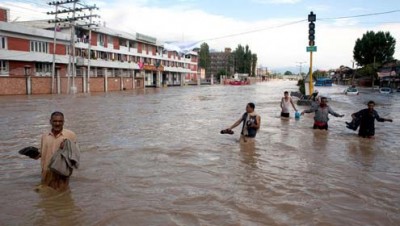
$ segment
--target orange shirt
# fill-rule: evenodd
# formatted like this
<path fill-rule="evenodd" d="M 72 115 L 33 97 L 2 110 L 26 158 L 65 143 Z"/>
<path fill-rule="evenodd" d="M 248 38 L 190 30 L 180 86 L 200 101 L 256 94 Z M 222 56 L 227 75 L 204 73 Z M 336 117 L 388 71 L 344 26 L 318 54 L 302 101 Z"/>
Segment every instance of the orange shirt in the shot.
<path fill-rule="evenodd" d="M 50 161 L 54 153 L 59 149 L 60 145 L 64 139 L 68 139 L 72 141 L 72 142 L 76 142 L 76 134 L 70 130 L 64 129 L 56 136 L 51 132 L 46 133 L 42 135 L 41 140 L 41 161 L 42 173 L 42 177 L 45 176 Z"/>

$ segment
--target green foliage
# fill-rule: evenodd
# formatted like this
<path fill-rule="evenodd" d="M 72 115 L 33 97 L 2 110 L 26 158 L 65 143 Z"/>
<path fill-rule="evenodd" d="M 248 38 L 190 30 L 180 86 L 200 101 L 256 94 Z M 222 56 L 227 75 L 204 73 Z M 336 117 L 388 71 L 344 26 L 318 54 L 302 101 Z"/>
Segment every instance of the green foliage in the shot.
<path fill-rule="evenodd" d="M 290 71 L 287 71 L 283 74 L 286 75 L 292 75 L 294 74 Z"/>
<path fill-rule="evenodd" d="M 204 68 L 207 72 L 210 66 L 211 60 L 209 49 L 209 47 L 207 43 L 202 43 L 200 47 L 199 56 L 199 67 Z"/>
<path fill-rule="evenodd" d="M 317 70 L 313 72 L 313 78 L 318 78 L 327 77 L 327 73 L 324 71 Z"/>
<path fill-rule="evenodd" d="M 367 64 L 369 65 L 365 65 L 364 67 L 357 70 L 357 77 L 373 77 L 374 79 L 377 78 L 377 65 L 374 66 L 374 64 Z"/>
<path fill-rule="evenodd" d="M 221 76 L 228 75 L 227 71 L 224 69 L 220 69 L 217 73 L 217 75 L 216 76 L 218 81 L 222 80 L 221 79 Z"/>
<path fill-rule="evenodd" d="M 235 51 L 234 52 L 234 66 L 235 72 L 240 73 L 245 73 L 244 65 L 245 59 L 244 54 L 245 56 L 244 47 L 239 44 Z"/>
<path fill-rule="evenodd" d="M 246 73 L 252 76 L 255 76 L 257 61 L 257 55 L 252 53 L 248 45 L 247 44 L 244 48 L 243 46 L 239 44 L 235 51 L 233 53 L 233 60 L 234 68 L 235 72 L 240 73 Z"/>
<path fill-rule="evenodd" d="M 226 75 L 227 75 L 227 71 L 225 69 L 221 69 L 217 72 L 217 76 Z"/>
<path fill-rule="evenodd" d="M 299 90 L 304 96 L 305 94 L 305 88 L 304 79 L 299 79 L 301 80 L 298 80 L 297 86 L 299 86 Z"/>
<path fill-rule="evenodd" d="M 393 59 L 393 54 L 394 56 L 395 50 L 396 41 L 389 32 L 380 31 L 376 33 L 373 31 L 367 31 L 360 40 L 360 37 L 356 41 L 355 46 L 353 52 L 353 57 L 359 66 L 363 66 L 374 63 L 374 62 L 379 63 L 383 63 Z"/>

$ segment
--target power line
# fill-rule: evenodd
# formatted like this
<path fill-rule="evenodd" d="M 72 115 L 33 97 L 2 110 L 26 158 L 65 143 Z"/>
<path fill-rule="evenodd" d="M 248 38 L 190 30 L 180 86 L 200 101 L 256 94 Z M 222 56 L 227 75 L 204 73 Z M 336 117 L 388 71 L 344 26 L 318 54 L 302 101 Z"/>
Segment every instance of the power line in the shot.
<path fill-rule="evenodd" d="M 328 20 L 345 19 L 361 17 L 375 16 L 380 15 L 395 13 L 400 12 L 400 9 L 396 10 L 388 11 L 384 12 L 380 12 L 367 14 L 363 14 L 351 16 L 332 17 L 328 18 L 318 18 L 318 20 Z"/>
<path fill-rule="evenodd" d="M 258 29 L 242 32 L 228 35 L 217 37 L 206 39 L 201 40 L 198 42 L 207 41 L 208 41 L 220 39 L 232 37 L 246 34 L 253 33 L 265 30 L 274 29 L 279 28 L 296 24 L 306 21 L 308 20 L 306 19 L 302 20 L 300 20 L 287 23 L 279 25 L 269 27 L 265 28 Z"/>
<path fill-rule="evenodd" d="M 274 29 L 292 25 L 307 21 L 307 19 L 303 19 L 305 20 L 300 20 L 287 23 L 275 26 L 264 28 L 247 31 L 228 35 L 217 37 L 200 40 L 199 42 L 216 40 L 219 39 L 228 38 L 247 34 L 252 33 L 258 32 L 266 30 Z M 395 13 L 400 12 L 400 8 L 399 10 L 396 10 L 381 12 L 367 14 L 363 14 L 351 16 L 332 17 L 330 18 L 318 18 L 318 20 L 330 20 L 345 19 L 361 17 L 375 16 L 380 15 Z"/>

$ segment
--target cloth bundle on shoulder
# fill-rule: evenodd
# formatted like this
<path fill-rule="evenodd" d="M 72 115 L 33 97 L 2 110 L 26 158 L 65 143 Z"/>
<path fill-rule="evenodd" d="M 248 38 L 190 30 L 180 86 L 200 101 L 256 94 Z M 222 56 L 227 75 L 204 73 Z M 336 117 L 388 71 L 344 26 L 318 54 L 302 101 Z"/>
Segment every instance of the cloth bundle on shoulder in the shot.
<path fill-rule="evenodd" d="M 20 150 L 19 151 L 18 153 L 35 159 L 36 158 L 40 155 L 39 149 L 35 147 L 31 146 L 27 146 L 29 147 L 26 147 Z"/>
<path fill-rule="evenodd" d="M 54 155 L 52 157 L 49 164 L 49 169 L 56 173 L 60 175 L 66 176 L 70 176 L 73 172 L 73 168 L 77 169 L 79 167 L 80 155 L 80 150 L 78 145 L 71 141 L 67 139 L 64 141 L 64 145 L 63 149 L 58 149 Z"/>

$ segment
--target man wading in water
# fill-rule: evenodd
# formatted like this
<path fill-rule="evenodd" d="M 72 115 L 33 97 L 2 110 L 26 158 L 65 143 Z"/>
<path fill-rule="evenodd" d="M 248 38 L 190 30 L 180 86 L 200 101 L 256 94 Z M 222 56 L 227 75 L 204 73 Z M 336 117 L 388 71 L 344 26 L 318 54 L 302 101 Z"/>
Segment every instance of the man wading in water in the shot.
<path fill-rule="evenodd" d="M 52 127 L 51 131 L 43 134 L 41 138 L 41 153 L 36 159 L 41 159 L 42 174 L 41 185 L 50 187 L 58 191 L 66 191 L 69 187 L 69 176 L 66 176 L 58 174 L 49 169 L 49 165 L 52 158 L 58 149 L 63 149 L 66 140 L 69 140 L 75 144 L 76 142 L 76 134 L 69 130 L 63 128 L 64 122 L 64 116 L 62 112 L 55 111 L 51 114 L 50 123 Z M 38 186 L 37 190 L 41 190 L 42 186 Z"/>
<path fill-rule="evenodd" d="M 255 107 L 255 103 L 248 103 L 246 107 L 246 111 L 242 116 L 242 117 L 235 122 L 232 126 L 225 130 L 226 131 L 230 131 L 234 128 L 241 124 L 241 122 L 243 122 L 240 140 L 240 142 L 246 142 L 250 141 L 253 142 L 257 132 L 260 127 L 260 120 L 261 122 L 260 116 L 256 113 L 254 111 Z"/>
<path fill-rule="evenodd" d="M 319 105 L 312 106 L 309 110 L 305 110 L 300 114 L 315 112 L 313 129 L 317 129 L 324 130 L 322 129 L 328 130 L 328 123 L 329 119 L 328 115 L 330 114 L 336 117 L 342 117 L 345 115 L 341 115 L 333 111 L 331 107 L 327 105 L 327 99 L 326 97 L 322 97 Z"/>

